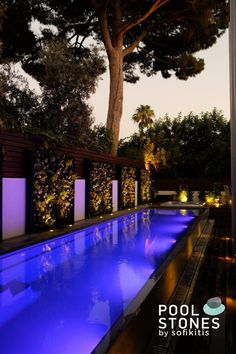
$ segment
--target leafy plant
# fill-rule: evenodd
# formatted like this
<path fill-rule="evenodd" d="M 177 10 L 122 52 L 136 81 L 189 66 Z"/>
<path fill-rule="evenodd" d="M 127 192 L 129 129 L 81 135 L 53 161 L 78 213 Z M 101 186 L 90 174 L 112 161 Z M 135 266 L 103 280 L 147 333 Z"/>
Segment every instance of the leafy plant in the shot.
<path fill-rule="evenodd" d="M 167 166 L 166 155 L 166 153 L 164 149 L 162 148 L 155 147 L 154 143 L 152 143 L 149 141 L 145 144 L 144 151 L 144 160 L 145 168 L 148 170 L 150 170 L 151 165 L 153 166 L 156 171 Z"/>
<path fill-rule="evenodd" d="M 183 202 L 184 203 L 192 200 L 192 195 L 193 195 L 192 191 L 189 190 L 188 186 L 183 186 L 181 185 L 180 184 L 179 189 L 177 192 L 177 198 L 179 202 Z"/>
<path fill-rule="evenodd" d="M 146 171 L 147 170 L 142 169 L 140 174 L 141 192 L 141 202 L 144 203 L 149 202 L 151 199 L 151 176 L 150 172 Z"/>
<path fill-rule="evenodd" d="M 109 153 L 111 150 L 113 141 L 112 140 L 112 136 L 111 131 L 104 126 L 105 125 L 99 124 L 101 125 L 96 125 L 94 126 L 91 134 L 92 140 L 92 149 L 96 151 Z"/>
<path fill-rule="evenodd" d="M 153 109 L 148 105 L 140 105 L 136 110 L 132 117 L 132 120 L 136 123 L 138 123 L 139 131 L 140 131 L 140 135 L 143 135 L 144 133 L 144 129 L 146 129 L 153 125 L 153 118 L 155 118 L 155 114 Z"/>
<path fill-rule="evenodd" d="M 74 197 L 74 181 L 76 177 L 73 171 L 73 160 L 63 155 L 56 154 L 46 150 L 39 150 L 34 154 L 33 171 L 33 195 L 34 217 L 34 223 L 37 228 L 53 227 L 60 224 L 70 221 L 73 207 Z"/>
<path fill-rule="evenodd" d="M 212 190 L 210 191 L 206 191 L 205 194 L 205 204 L 209 206 L 214 206 L 218 207 L 220 206 L 220 202 L 222 202 L 221 197 L 221 192 L 223 189 L 223 187 L 221 183 L 213 183 Z"/>
<path fill-rule="evenodd" d="M 133 207 L 135 204 L 135 185 L 136 173 L 136 169 L 131 167 L 122 167 L 121 174 L 121 203 L 123 208 Z"/>
<path fill-rule="evenodd" d="M 96 162 L 92 162 L 90 176 L 90 214 L 93 216 L 112 212 L 112 181 L 113 173 L 111 164 Z"/>

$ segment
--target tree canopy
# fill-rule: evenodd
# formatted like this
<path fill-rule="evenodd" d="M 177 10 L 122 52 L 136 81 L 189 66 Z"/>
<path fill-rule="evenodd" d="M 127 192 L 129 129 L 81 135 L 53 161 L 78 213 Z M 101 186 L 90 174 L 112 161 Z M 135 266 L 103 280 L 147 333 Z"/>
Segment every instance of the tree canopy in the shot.
<path fill-rule="evenodd" d="M 121 141 L 119 148 L 119 155 L 133 158 L 145 155 L 145 144 L 146 140 L 154 146 L 154 150 L 165 151 L 166 166 L 157 172 L 160 179 L 162 177 L 184 178 L 213 177 L 217 179 L 230 176 L 230 123 L 224 117 L 220 110 L 215 109 L 211 112 L 204 112 L 199 115 L 190 114 L 186 116 L 179 115 L 178 117 L 171 119 L 168 115 L 163 118 L 156 119 L 152 127 L 149 128 L 145 134 L 145 141 L 141 135 L 135 134 L 128 140 Z"/>
<path fill-rule="evenodd" d="M 39 53 L 38 60 L 40 67 L 40 72 L 37 77 L 41 88 L 41 94 L 37 94 L 29 89 L 26 79 L 14 71 L 9 64 L 2 65 L 0 72 L 0 78 L 2 93 L 0 100 L 0 118 L 1 126 L 7 128 L 12 128 L 23 131 L 32 132 L 36 134 L 42 134 L 47 137 L 65 143 L 73 144 L 78 146 L 91 147 L 94 133 L 96 137 L 96 130 L 92 133 L 91 126 L 93 122 L 92 110 L 86 101 L 95 90 L 96 85 L 99 75 L 104 72 L 104 63 L 102 58 L 98 54 L 96 49 L 92 50 L 88 58 L 83 57 L 78 61 L 76 61 L 73 54 L 64 39 L 46 40 Z"/>
<path fill-rule="evenodd" d="M 201 49 L 205 49 L 213 45 L 226 28 L 228 24 L 228 0 L 79 0 L 40 0 L 6 0 L 8 6 L 2 22 L 2 29 L 0 36 L 2 43 L 2 57 L 21 61 L 26 71 L 36 76 L 40 69 L 38 61 L 41 44 L 45 39 L 49 40 L 56 36 L 60 38 L 65 38 L 70 42 L 75 57 L 79 59 L 81 55 L 90 51 L 88 38 L 93 38 L 99 47 L 101 43 L 105 49 L 109 63 L 110 81 L 110 92 L 107 119 L 107 127 L 112 130 L 114 141 L 113 153 L 116 152 L 118 141 L 120 121 L 122 115 L 123 99 L 123 79 L 134 83 L 138 78 L 137 69 L 149 76 L 160 72 L 164 78 L 168 78 L 171 74 L 175 74 L 177 78 L 186 80 L 189 76 L 195 76 L 204 69 L 204 61 L 194 55 Z M 44 28 L 39 36 L 33 33 L 31 24 L 33 19 L 44 25 Z"/>
<path fill-rule="evenodd" d="M 153 109 L 148 105 L 140 105 L 136 110 L 132 117 L 132 120 L 136 123 L 138 123 L 138 126 L 141 133 L 145 132 L 144 131 L 144 129 L 146 129 L 152 125 L 153 123 L 153 118 L 155 118 L 155 114 Z"/>
<path fill-rule="evenodd" d="M 86 0 L 78 1 L 70 0 L 66 1 L 62 0 L 20 0 L 16 1 L 6 0 L 7 10 L 3 22 L 3 29 L 1 33 L 1 38 L 3 42 L 3 56 L 17 60 L 21 59 L 26 67 L 37 59 L 37 51 L 40 47 L 40 40 L 49 39 L 55 35 L 70 38 L 76 54 L 85 48 L 85 39 L 92 36 L 99 43 L 104 43 L 107 50 L 109 45 L 115 48 L 119 40 L 123 39 L 123 55 L 126 59 L 124 64 L 125 78 L 129 81 L 135 81 L 134 72 L 137 64 L 143 73 L 150 75 L 160 71 L 164 77 L 169 77 L 172 71 L 179 79 L 185 79 L 200 72 L 203 68 L 203 60 L 194 58 L 194 53 L 202 49 L 206 49 L 215 43 L 217 38 L 222 34 L 228 25 L 228 0 L 160 0 L 156 1 L 146 0 L 111 1 L 107 0 Z M 37 37 L 32 30 L 31 23 L 34 18 L 47 27 Z M 135 50 L 134 54 L 126 56 Z"/>

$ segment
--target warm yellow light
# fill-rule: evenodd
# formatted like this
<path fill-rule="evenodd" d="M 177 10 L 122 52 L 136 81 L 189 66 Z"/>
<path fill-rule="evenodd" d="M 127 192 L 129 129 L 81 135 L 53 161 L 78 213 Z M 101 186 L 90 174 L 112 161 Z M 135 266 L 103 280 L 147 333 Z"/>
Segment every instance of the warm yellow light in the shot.
<path fill-rule="evenodd" d="M 232 310 L 236 310 L 236 299 L 227 296 L 226 298 L 226 302 L 227 308 L 231 308 Z"/>
<path fill-rule="evenodd" d="M 218 259 L 221 261 L 223 261 L 227 263 L 235 263 L 235 259 L 231 257 L 226 256 L 226 257 L 219 256 Z"/>
<path fill-rule="evenodd" d="M 214 196 L 210 194 L 205 196 L 207 197 L 205 198 L 206 200 L 206 204 L 212 205 L 213 203 L 214 205 Z"/>
<path fill-rule="evenodd" d="M 50 232 L 53 232 L 55 230 L 51 229 L 50 228 Z"/>
<path fill-rule="evenodd" d="M 182 190 L 179 195 L 179 198 L 178 198 L 180 202 L 184 202 L 183 203 L 188 201 L 188 194 L 186 190 Z"/>
<path fill-rule="evenodd" d="M 225 236 L 227 237 L 221 237 L 221 240 L 228 241 L 233 240 L 231 239 L 233 238 L 229 237 Z"/>
<path fill-rule="evenodd" d="M 180 209 L 180 212 L 182 216 L 186 216 L 187 214 L 187 210 L 185 209 Z"/>

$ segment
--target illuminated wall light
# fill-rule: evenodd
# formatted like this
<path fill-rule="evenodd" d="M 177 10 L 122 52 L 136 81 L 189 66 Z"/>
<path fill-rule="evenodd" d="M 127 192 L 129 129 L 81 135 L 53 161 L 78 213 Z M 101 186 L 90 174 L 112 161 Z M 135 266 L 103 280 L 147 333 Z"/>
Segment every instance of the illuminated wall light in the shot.
<path fill-rule="evenodd" d="M 210 205 L 213 204 L 214 204 L 214 197 L 211 195 L 206 195 L 206 203 Z"/>
<path fill-rule="evenodd" d="M 217 197 L 215 197 L 214 202 L 215 207 L 218 208 L 220 207 L 220 199 L 217 195 Z"/>
<path fill-rule="evenodd" d="M 50 232 L 54 232 L 54 230 L 52 229 L 50 229 Z"/>
<path fill-rule="evenodd" d="M 228 241 L 232 240 L 232 238 L 230 237 L 221 237 L 221 240 Z"/>
<path fill-rule="evenodd" d="M 85 201 L 86 187 L 86 183 L 85 179 L 77 179 L 76 181 L 75 179 L 74 190 L 74 222 L 85 219 Z"/>
<path fill-rule="evenodd" d="M 104 218 L 102 217 L 104 216 L 100 216 L 100 219 Z"/>
<path fill-rule="evenodd" d="M 210 193 L 208 194 L 206 194 L 205 200 L 207 205 L 212 205 L 216 207 L 217 208 L 221 207 L 220 206 L 220 197 L 218 196 L 213 195 L 215 194 Z"/>
<path fill-rule="evenodd" d="M 219 255 L 218 260 L 228 263 L 235 263 L 235 259 L 231 257 L 227 257 L 229 256 L 225 257 L 220 256 Z"/>
<path fill-rule="evenodd" d="M 229 308 L 233 310 L 236 310 L 236 299 L 227 296 L 226 298 L 226 302 L 227 308 Z"/>
<path fill-rule="evenodd" d="M 26 187 L 26 180 L 23 178 L 3 178 L 2 181 L 2 229 L 3 239 L 8 239 L 20 235 L 25 234 L 25 217 L 26 219 L 25 211 L 26 207 L 25 203 Z"/>
<path fill-rule="evenodd" d="M 69 227 L 72 227 L 74 225 L 70 224 Z"/>

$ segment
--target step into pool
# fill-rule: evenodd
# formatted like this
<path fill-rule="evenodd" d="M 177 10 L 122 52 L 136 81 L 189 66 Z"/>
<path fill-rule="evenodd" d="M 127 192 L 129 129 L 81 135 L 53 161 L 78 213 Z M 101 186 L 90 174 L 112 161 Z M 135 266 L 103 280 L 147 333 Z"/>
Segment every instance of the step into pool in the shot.
<path fill-rule="evenodd" d="M 69 353 L 82 354 L 91 353 L 108 334 L 118 321 L 124 320 L 134 312 L 155 281 L 154 274 L 163 263 L 171 251 L 180 241 L 202 212 L 200 209 L 190 210 L 157 209 L 153 208 L 130 213 L 89 227 L 60 236 L 38 244 L 9 253 L 0 257 L 0 353 Z"/>

